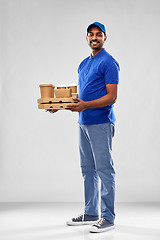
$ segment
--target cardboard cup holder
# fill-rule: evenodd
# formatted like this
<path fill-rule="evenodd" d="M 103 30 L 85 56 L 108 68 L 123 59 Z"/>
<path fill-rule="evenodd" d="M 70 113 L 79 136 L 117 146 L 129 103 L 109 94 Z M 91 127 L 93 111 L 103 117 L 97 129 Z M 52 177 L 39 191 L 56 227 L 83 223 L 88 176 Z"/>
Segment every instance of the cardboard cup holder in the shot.
<path fill-rule="evenodd" d="M 55 89 L 55 86 L 51 84 L 41 84 L 39 85 L 40 89 L 41 98 L 37 100 L 39 109 L 65 109 L 70 103 L 72 104 L 77 102 L 73 99 L 77 97 L 78 97 L 77 90 L 77 86 L 67 86 L 69 87 L 61 86 L 57 86 L 57 89 Z"/>

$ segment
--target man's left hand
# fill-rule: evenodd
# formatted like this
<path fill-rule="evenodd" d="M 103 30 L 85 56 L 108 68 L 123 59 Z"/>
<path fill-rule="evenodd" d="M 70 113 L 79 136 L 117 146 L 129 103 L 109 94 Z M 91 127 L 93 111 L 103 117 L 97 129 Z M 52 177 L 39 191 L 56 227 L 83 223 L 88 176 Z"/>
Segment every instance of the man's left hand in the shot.
<path fill-rule="evenodd" d="M 66 105 L 68 106 L 64 109 L 70 110 L 74 112 L 80 112 L 86 109 L 86 102 L 85 102 L 82 100 L 78 98 L 74 98 L 74 101 L 78 102 L 74 104 L 72 104 Z"/>

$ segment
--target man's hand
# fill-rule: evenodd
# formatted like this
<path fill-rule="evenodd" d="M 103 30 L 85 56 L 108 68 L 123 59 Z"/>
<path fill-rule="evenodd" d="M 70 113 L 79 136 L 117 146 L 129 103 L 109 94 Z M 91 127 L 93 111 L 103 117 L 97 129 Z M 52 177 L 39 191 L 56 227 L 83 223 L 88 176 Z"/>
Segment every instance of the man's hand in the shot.
<path fill-rule="evenodd" d="M 58 111 L 58 109 L 47 109 L 46 112 L 54 113 Z"/>
<path fill-rule="evenodd" d="M 64 109 L 70 110 L 74 112 L 80 112 L 86 109 L 86 102 L 85 102 L 82 100 L 78 98 L 74 98 L 75 101 L 77 101 L 77 103 L 73 104 L 66 105 L 68 106 Z"/>

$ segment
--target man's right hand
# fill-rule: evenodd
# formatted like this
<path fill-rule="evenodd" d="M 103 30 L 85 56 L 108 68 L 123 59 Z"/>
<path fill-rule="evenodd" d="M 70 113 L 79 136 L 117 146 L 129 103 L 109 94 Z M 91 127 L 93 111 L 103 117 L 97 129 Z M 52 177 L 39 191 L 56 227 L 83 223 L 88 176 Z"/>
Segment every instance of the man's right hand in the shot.
<path fill-rule="evenodd" d="M 54 113 L 58 111 L 58 109 L 46 109 L 46 112 Z"/>

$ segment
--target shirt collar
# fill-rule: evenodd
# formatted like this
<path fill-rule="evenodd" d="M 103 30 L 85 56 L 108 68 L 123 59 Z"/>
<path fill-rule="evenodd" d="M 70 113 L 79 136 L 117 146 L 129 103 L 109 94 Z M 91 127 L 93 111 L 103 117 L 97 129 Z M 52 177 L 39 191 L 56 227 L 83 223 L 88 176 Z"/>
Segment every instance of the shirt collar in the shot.
<path fill-rule="evenodd" d="M 99 53 L 94 56 L 93 57 L 91 53 L 89 59 L 99 58 L 104 52 L 106 50 L 103 48 Z"/>

